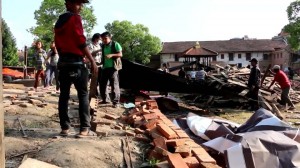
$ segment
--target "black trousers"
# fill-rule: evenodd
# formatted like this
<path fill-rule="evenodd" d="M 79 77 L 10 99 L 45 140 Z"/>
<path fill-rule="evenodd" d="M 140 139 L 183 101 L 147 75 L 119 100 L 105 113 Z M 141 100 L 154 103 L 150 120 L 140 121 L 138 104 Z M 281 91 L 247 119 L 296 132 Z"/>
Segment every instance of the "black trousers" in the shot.
<path fill-rule="evenodd" d="M 102 100 L 104 101 L 108 100 L 107 88 L 108 82 L 108 80 L 111 87 L 112 100 L 113 104 L 118 104 L 120 99 L 120 93 L 119 82 L 119 78 L 118 71 L 113 68 L 104 68 L 106 69 L 102 69 L 102 71 L 100 81 L 100 92 Z"/>
<path fill-rule="evenodd" d="M 258 95 L 259 91 L 259 87 L 255 87 L 253 88 L 249 88 L 250 92 L 249 93 L 249 97 L 251 100 L 249 102 L 250 106 L 252 110 L 258 110 L 259 108 Z"/>
<path fill-rule="evenodd" d="M 90 120 L 91 122 L 89 106 L 88 81 L 88 74 L 89 76 L 88 69 L 83 65 L 78 65 L 74 66 L 63 66 L 59 67 L 59 78 L 60 86 L 59 109 L 59 115 L 61 128 L 65 130 L 70 128 L 70 120 L 68 114 L 68 102 L 70 98 L 70 88 L 73 83 L 77 91 L 77 95 L 79 100 L 79 109 L 80 125 L 81 123 L 80 130 L 82 131 L 86 130 L 90 128 Z"/>

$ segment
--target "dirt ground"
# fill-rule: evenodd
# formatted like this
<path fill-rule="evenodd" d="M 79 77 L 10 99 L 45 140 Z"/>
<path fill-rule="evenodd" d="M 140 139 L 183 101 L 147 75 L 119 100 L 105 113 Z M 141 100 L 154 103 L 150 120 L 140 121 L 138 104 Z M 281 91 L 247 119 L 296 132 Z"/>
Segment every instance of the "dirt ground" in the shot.
<path fill-rule="evenodd" d="M 111 125 L 98 125 L 97 131 L 102 132 L 108 132 L 107 136 L 102 136 L 86 139 L 77 139 L 73 136 L 79 131 L 75 128 L 72 134 L 66 138 L 53 139 L 60 131 L 57 107 L 58 98 L 58 94 L 53 94 L 42 97 L 42 101 L 48 105 L 45 107 L 39 107 L 29 104 L 28 107 L 21 107 L 18 105 L 11 105 L 11 100 L 16 94 L 19 97 L 26 97 L 25 88 L 21 85 L 9 84 L 5 84 L 4 89 L 5 132 L 6 168 L 15 168 L 20 165 L 24 157 L 34 158 L 52 164 L 65 168 L 72 168 L 93 167 L 97 168 L 114 167 L 125 167 L 123 159 L 123 154 L 121 140 L 125 138 L 124 131 L 114 129 L 113 126 L 116 121 L 113 121 Z M 136 142 L 129 138 L 133 165 L 138 168 L 143 162 L 147 162 L 144 156 L 145 151 L 148 145 L 140 142 Z M 95 120 L 103 120 L 104 113 L 109 113 L 120 116 L 125 110 L 124 108 L 115 109 L 108 106 L 101 106 L 98 110 Z M 76 92 L 72 88 L 71 99 L 71 104 L 69 113 L 73 124 L 78 126 L 78 113 L 76 109 Z M 28 137 L 24 138 L 18 121 L 18 117 L 22 124 Z"/>
<path fill-rule="evenodd" d="M 122 148 L 121 140 L 125 138 L 124 134 L 124 130 L 115 130 L 114 125 L 119 121 L 114 121 L 109 125 L 98 125 L 97 132 L 109 133 L 108 134 L 90 139 L 77 139 L 73 136 L 78 132 L 78 129 L 74 128 L 71 135 L 66 138 L 53 139 L 60 131 L 58 115 L 58 94 L 52 93 L 39 98 L 47 106 L 43 107 L 39 107 L 28 103 L 26 107 L 20 107 L 20 105 L 12 105 L 12 98 L 16 96 L 26 99 L 27 95 L 25 92 L 26 88 L 22 85 L 18 84 L 4 84 L 4 102 L 3 100 L 5 115 L 5 138 L 6 168 L 14 168 L 19 166 L 25 157 L 33 158 L 65 168 L 74 168 L 91 167 L 95 168 L 116 167 L 125 167 Z M 241 124 L 245 122 L 253 113 L 251 111 L 232 109 L 222 109 L 222 113 L 217 115 L 213 112 L 217 109 L 211 108 L 209 113 L 203 113 L 203 109 L 181 102 L 179 104 L 182 109 L 178 112 L 165 113 L 171 119 L 178 117 L 185 117 L 188 112 L 193 112 L 199 115 L 226 119 Z M 146 151 L 150 148 L 149 144 L 144 144 L 133 140 L 129 137 L 133 163 L 134 167 L 141 167 L 142 164 L 150 161 L 146 159 Z M 110 107 L 110 105 L 99 106 L 96 118 L 97 121 L 107 121 L 102 117 L 107 113 L 119 116 L 126 111 L 124 108 L 115 109 Z M 78 117 L 76 91 L 72 89 L 71 94 L 69 115 L 71 118 L 74 127 L 78 126 Z M 286 118 L 285 121 L 295 126 L 299 127 L 297 123 L 300 117 L 298 113 L 300 110 L 300 105 L 297 105 L 297 109 L 294 113 L 281 111 Z M 24 138 L 18 121 L 18 117 L 24 127 L 27 137 Z"/>

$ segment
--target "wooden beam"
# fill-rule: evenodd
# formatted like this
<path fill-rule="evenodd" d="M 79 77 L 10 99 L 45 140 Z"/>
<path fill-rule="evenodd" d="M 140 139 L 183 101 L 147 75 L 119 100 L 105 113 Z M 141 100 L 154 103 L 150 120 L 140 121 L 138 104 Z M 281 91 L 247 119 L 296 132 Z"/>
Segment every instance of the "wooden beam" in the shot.
<path fill-rule="evenodd" d="M 226 83 L 225 83 L 219 79 L 211 75 L 208 75 L 208 77 L 216 81 L 217 81 L 223 85 L 226 85 Z"/>
<path fill-rule="evenodd" d="M 267 68 L 265 73 L 264 74 L 263 78 L 261 80 L 261 86 L 262 86 L 265 79 L 268 75 L 269 73 L 270 67 L 271 69 L 271 64 L 269 64 Z"/>
<path fill-rule="evenodd" d="M 1 108 L 0 113 L 0 167 L 3 168 L 5 167 L 5 156 L 4 139 L 4 118 L 3 101 L 3 80 L 2 69 L 3 65 L 2 64 L 3 62 L 2 57 L 3 59 L 2 50 L 2 33 L 0 36 L 0 52 L 2 56 L 0 58 L 0 110 Z M 2 0 L 0 0 L 0 18 L 2 18 Z M 2 25 L 1 26 L 2 28 Z"/>

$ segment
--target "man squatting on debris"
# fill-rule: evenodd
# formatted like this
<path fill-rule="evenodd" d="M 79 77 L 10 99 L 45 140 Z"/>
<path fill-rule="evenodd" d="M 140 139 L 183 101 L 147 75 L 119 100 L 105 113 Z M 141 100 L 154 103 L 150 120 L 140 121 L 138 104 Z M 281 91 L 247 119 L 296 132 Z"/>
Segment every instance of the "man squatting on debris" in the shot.
<path fill-rule="evenodd" d="M 281 97 L 281 101 L 279 103 L 285 107 L 287 103 L 290 107 L 289 110 L 293 110 L 296 108 L 290 99 L 289 94 L 291 88 L 291 84 L 286 74 L 281 70 L 279 65 L 274 65 L 273 70 L 276 73 L 270 72 L 273 73 L 275 75 L 274 78 L 274 79 L 270 85 L 269 88 L 270 89 L 272 85 L 276 82 L 279 84 L 282 90 Z"/>
<path fill-rule="evenodd" d="M 58 64 L 59 71 L 59 75 L 60 89 L 61 91 L 59 99 L 59 115 L 61 128 L 62 130 L 60 134 L 62 136 L 67 136 L 69 132 L 70 126 L 70 120 L 68 116 L 68 103 L 70 96 L 70 88 L 72 83 L 73 83 L 77 91 L 79 102 L 80 129 L 80 133 L 75 136 L 79 138 L 91 136 L 96 136 L 90 129 L 90 115 L 88 95 L 88 70 L 84 64 L 83 60 L 85 56 L 91 63 L 92 75 L 97 75 L 97 66 L 87 46 L 86 42 L 86 38 L 84 35 L 81 16 L 79 14 L 82 8 L 83 3 L 88 3 L 88 0 L 65 0 L 65 5 L 67 9 L 67 12 L 59 16 L 59 18 L 55 25 L 55 44 L 56 44 L 58 53 L 60 56 Z"/>
<path fill-rule="evenodd" d="M 250 99 L 249 103 L 252 111 L 255 111 L 259 109 L 258 101 L 258 97 L 259 89 L 261 78 L 261 72 L 259 68 L 257 67 L 257 63 L 258 63 L 257 59 L 253 58 L 250 62 L 252 67 L 250 72 L 250 76 L 248 80 L 248 85 L 247 85 L 249 89 L 249 93 L 248 95 Z"/>

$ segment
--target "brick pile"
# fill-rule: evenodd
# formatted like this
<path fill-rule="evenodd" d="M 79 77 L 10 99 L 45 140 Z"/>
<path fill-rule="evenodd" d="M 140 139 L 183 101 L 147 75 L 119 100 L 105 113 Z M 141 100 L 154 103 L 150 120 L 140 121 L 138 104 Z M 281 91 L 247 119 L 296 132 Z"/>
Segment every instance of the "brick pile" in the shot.
<path fill-rule="evenodd" d="M 155 100 L 149 100 L 145 101 L 135 101 L 136 106 L 137 107 L 129 111 L 128 115 L 121 117 L 125 122 L 135 128 L 133 132 L 127 130 L 126 135 L 135 136 L 136 140 L 147 142 L 151 142 L 153 148 L 149 152 L 148 160 L 154 159 L 161 161 L 157 165 L 157 167 L 162 168 L 166 167 L 181 168 L 193 168 L 197 167 L 208 168 L 217 168 L 219 167 L 216 162 L 207 152 L 203 147 L 193 141 L 182 129 L 178 127 L 169 120 L 158 108 L 158 106 Z"/>

